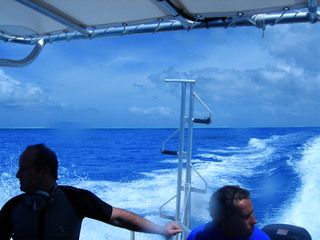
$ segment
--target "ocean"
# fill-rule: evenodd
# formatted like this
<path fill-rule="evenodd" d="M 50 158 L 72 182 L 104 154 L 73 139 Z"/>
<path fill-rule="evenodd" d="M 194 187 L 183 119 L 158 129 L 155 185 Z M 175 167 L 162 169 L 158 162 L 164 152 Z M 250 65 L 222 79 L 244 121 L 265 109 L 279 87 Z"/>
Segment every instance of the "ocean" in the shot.
<path fill-rule="evenodd" d="M 320 217 L 315 213 L 320 207 L 320 179 L 318 175 L 320 171 L 320 128 L 195 128 L 193 136 L 192 163 L 195 168 L 208 183 L 208 194 L 192 193 L 192 213 L 191 222 L 192 228 L 209 221 L 208 202 L 212 192 L 224 185 L 239 185 L 250 190 L 259 227 L 272 223 L 283 223 L 292 224 L 306 228 L 314 240 L 320 239 Z M 176 194 L 177 169 L 178 157 L 161 154 L 162 144 L 176 129 L 157 129 L 59 129 L 0 129 L 1 146 L 0 151 L 0 192 L 0 206 L 12 197 L 20 193 L 18 181 L 15 177 L 19 156 L 29 144 L 43 143 L 56 152 L 59 160 L 59 184 L 88 189 L 113 206 L 126 209 L 143 216 L 160 224 L 165 224 L 167 220 L 159 218 L 159 207 Z M 85 218 L 80 239 L 130 239 L 130 232 Z M 179 133 L 167 143 L 167 150 L 178 151 Z M 159 236 L 137 233 L 135 239 L 164 239 Z M 194 187 L 203 188 L 203 183 L 195 173 L 192 177 Z M 174 215 L 174 202 L 165 206 L 165 212 Z"/>

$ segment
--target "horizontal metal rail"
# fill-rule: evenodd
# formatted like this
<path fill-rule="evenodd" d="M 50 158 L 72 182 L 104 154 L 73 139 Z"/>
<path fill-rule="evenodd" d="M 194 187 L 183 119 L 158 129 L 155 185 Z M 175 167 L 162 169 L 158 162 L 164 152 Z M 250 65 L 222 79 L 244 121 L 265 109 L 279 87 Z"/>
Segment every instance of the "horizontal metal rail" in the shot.
<path fill-rule="evenodd" d="M 316 8 L 311 3 L 308 12 L 287 12 L 286 8 L 283 13 L 275 14 L 261 14 L 250 17 L 246 17 L 239 13 L 238 16 L 231 18 L 222 18 L 206 22 L 189 21 L 191 22 L 188 28 L 178 20 L 167 21 L 163 21 L 160 18 L 158 22 L 150 24 L 131 25 L 123 24 L 123 26 L 100 29 L 81 29 L 81 32 L 77 31 L 69 32 L 65 31 L 58 34 L 47 34 L 36 36 L 21 36 L 11 35 L 5 32 L 0 32 L 0 41 L 31 45 L 36 45 L 28 56 L 20 60 L 0 59 L 0 66 L 13 67 L 22 67 L 32 62 L 36 58 L 43 47 L 47 43 L 51 43 L 68 41 L 90 39 L 108 37 L 124 36 L 129 35 L 148 33 L 153 33 L 175 31 L 198 29 L 223 28 L 233 27 L 256 27 L 264 30 L 267 26 L 273 26 L 279 24 L 308 23 L 314 23 L 319 21 L 320 12 L 316 12 Z"/>
<path fill-rule="evenodd" d="M 313 23 L 319 20 L 320 11 L 312 15 L 308 12 L 294 12 L 296 13 L 263 14 L 255 15 L 251 17 L 246 17 L 240 16 L 233 18 L 223 19 L 223 18 L 205 23 L 203 22 L 193 22 L 191 28 L 187 29 L 178 21 L 168 21 L 149 24 L 133 25 L 134 26 L 126 25 L 102 29 L 88 30 L 88 34 L 83 34 L 79 32 L 65 32 L 58 34 L 47 35 L 36 37 L 22 37 L 12 36 L 3 32 L 0 35 L 0 40 L 16 43 L 34 45 L 42 38 L 45 43 L 50 43 L 75 40 L 91 39 L 96 38 L 121 36 L 137 34 L 163 32 L 184 30 L 199 29 L 221 28 L 236 27 L 256 27 L 260 28 L 262 26 L 258 23 L 262 21 L 267 26 L 273 26 L 279 24 L 306 23 Z"/>

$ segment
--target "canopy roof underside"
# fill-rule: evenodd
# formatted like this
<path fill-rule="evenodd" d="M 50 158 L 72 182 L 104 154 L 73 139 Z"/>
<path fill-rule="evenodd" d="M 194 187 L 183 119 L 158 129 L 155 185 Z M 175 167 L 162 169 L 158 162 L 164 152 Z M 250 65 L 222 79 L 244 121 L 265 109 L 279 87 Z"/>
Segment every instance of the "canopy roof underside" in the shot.
<path fill-rule="evenodd" d="M 260 28 L 278 23 L 317 22 L 319 17 L 317 10 L 318 4 L 316 0 L 212 0 L 0 0 L 0 41 L 37 45 L 40 49 L 44 43 L 101 37 L 130 35 L 128 34 L 151 33 L 178 30 L 189 30 L 197 28 L 203 28 L 247 26 L 255 26 Z"/>

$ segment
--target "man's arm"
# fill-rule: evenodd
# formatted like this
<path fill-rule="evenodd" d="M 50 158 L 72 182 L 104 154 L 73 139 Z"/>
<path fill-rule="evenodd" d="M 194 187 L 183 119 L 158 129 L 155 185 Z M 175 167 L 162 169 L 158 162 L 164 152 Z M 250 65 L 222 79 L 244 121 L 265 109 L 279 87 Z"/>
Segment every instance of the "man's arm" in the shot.
<path fill-rule="evenodd" d="M 0 212 L 0 226 L 1 224 L 0 233 L 0 240 L 9 240 L 11 238 L 12 234 L 12 225 L 11 221 L 10 216 L 6 210 L 2 208 Z"/>
<path fill-rule="evenodd" d="M 168 237 L 176 234 L 181 232 L 182 231 L 180 227 L 177 223 L 171 222 L 164 226 L 160 226 L 144 218 L 137 215 L 126 210 L 113 207 L 112 214 L 109 223 L 115 226 L 128 229 L 133 231 L 149 233 L 162 235 Z"/>
<path fill-rule="evenodd" d="M 20 195 L 15 197 L 10 200 L 4 205 L 0 211 L 0 240 L 7 240 L 11 239 L 13 231 L 13 225 L 12 221 L 11 214 L 13 210 L 18 204 L 21 200 L 22 199 L 22 195 Z"/>

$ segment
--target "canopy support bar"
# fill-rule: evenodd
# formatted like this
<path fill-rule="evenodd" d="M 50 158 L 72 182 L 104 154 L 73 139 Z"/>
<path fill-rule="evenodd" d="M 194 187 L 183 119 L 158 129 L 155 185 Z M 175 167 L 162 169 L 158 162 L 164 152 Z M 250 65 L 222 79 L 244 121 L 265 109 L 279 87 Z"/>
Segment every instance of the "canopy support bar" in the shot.
<path fill-rule="evenodd" d="M 318 13 L 317 12 L 317 0 L 308 0 L 308 6 L 309 16 L 312 23 L 318 22 L 317 21 L 319 17 Z"/>
<path fill-rule="evenodd" d="M 44 47 L 45 43 L 43 40 L 44 39 L 40 39 L 31 52 L 28 56 L 20 60 L 1 59 L 0 60 L 0 66 L 9 67 L 22 67 L 27 65 L 34 61 Z"/>
<path fill-rule="evenodd" d="M 125 30 L 125 34 L 123 34 L 123 27 L 115 27 L 104 29 L 96 29 L 90 38 L 92 39 L 102 37 L 106 37 L 121 36 L 137 34 L 148 33 L 154 33 L 157 28 L 157 33 L 160 32 L 186 30 L 181 23 L 177 21 L 172 23 L 172 21 L 168 22 L 163 21 L 163 22 L 151 24 L 146 24 L 130 26 L 126 26 Z M 236 23 L 231 19 L 211 21 L 206 23 L 199 22 L 195 22 L 192 29 L 204 29 L 217 28 L 240 27 L 257 26 L 253 24 L 260 15 L 255 15 L 250 18 L 242 17 L 237 19 Z M 274 26 L 276 21 L 277 21 L 281 15 L 281 21 L 277 22 L 277 24 L 281 24 L 304 23 L 311 22 L 310 19 L 309 12 L 302 12 L 298 13 L 287 13 L 283 14 L 263 15 L 265 25 Z M 43 36 L 44 41 L 51 43 L 53 38 L 55 42 L 60 42 L 74 40 L 78 40 L 87 39 L 87 37 L 80 33 L 70 33 L 72 32 L 54 36 Z M 27 44 L 33 45 L 37 43 L 38 39 L 34 38 L 18 38 L 4 35 L 0 35 L 1 40 L 5 41 L 9 41 L 14 43 Z M 316 12 L 316 16 L 320 16 L 320 12 Z M 316 17 L 315 21 L 318 21 L 320 18 Z M 18 0 L 23 1 L 25 0 Z"/>
<path fill-rule="evenodd" d="M 273 26 L 277 24 L 308 23 L 314 23 L 319 21 L 320 12 L 316 12 L 317 0 L 309 0 L 309 12 L 300 12 L 290 13 L 286 12 L 282 14 L 274 14 L 264 15 L 266 14 L 255 15 L 251 17 L 238 17 L 236 21 L 232 18 L 224 19 L 226 18 L 217 19 L 204 22 L 200 21 L 193 21 L 185 20 L 192 24 L 192 29 L 200 29 L 221 28 L 249 26 L 253 27 L 264 28 L 268 25 Z M 66 41 L 86 39 L 90 38 L 91 39 L 103 37 L 122 36 L 137 34 L 186 30 L 185 26 L 180 21 L 160 21 L 156 23 L 136 25 L 123 25 L 123 27 L 113 27 L 102 29 L 95 29 L 92 33 L 88 32 L 85 28 L 80 25 L 73 25 L 72 22 L 68 22 L 68 18 L 60 18 L 66 20 L 65 24 L 72 25 L 73 28 L 79 30 L 79 32 L 66 32 L 62 34 L 48 35 L 42 36 L 44 43 L 61 42 Z M 19 37 L 6 34 L 0 32 L 0 40 L 7 42 L 17 43 L 31 45 L 38 45 L 40 41 L 40 38 L 30 37 Z M 39 55 L 32 53 L 22 61 L 13 61 L 4 59 L 0 61 L 0 66 L 23 66 L 31 62 L 30 57 Z M 40 0 L 16 0 L 24 4 L 37 5 L 35 2 Z M 34 51 L 37 52 L 39 48 L 35 47 Z M 263 23 L 262 27 L 259 23 Z M 191 30 L 190 26 L 187 30 Z M 162 2 L 165 0 L 158 0 Z"/>
<path fill-rule="evenodd" d="M 82 23 L 74 19 L 61 11 L 60 11 L 49 4 L 43 1 L 35 0 L 15 0 L 22 4 L 36 11 L 53 19 L 54 20 L 59 22 L 81 33 L 86 37 L 90 37 L 91 33 L 86 29 L 85 24 Z"/>
<path fill-rule="evenodd" d="M 167 12 L 168 12 L 180 22 L 185 29 L 189 29 L 191 25 L 190 22 L 179 13 L 179 9 L 178 9 L 168 0 L 156 0 L 157 5 L 163 6 L 161 7 Z"/>

